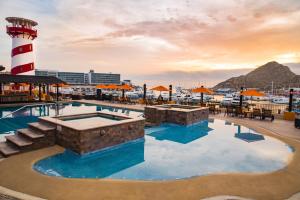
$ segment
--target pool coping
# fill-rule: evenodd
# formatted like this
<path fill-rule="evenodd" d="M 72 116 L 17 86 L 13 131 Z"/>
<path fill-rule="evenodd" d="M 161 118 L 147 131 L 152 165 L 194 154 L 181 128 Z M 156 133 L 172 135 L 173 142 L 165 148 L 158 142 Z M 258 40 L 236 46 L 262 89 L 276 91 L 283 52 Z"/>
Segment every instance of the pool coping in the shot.
<path fill-rule="evenodd" d="M 50 116 L 43 117 L 39 117 L 39 121 L 40 120 L 44 122 L 49 122 L 57 125 L 58 126 L 62 126 L 78 131 L 83 131 L 90 130 L 98 128 L 110 127 L 116 125 L 120 125 L 138 121 L 142 121 L 145 119 L 142 117 L 131 117 L 124 114 L 111 112 L 112 113 L 108 113 L 103 111 L 94 111 L 96 112 L 92 112 L 80 114 L 67 114 L 61 115 L 58 117 L 48 117 Z M 79 124 L 76 126 L 73 125 L 75 124 L 71 124 L 66 121 L 59 119 L 62 118 L 66 117 L 83 116 L 93 116 L 100 115 L 109 115 L 117 117 L 123 118 L 122 120 L 118 121 L 106 122 L 105 124 L 101 124 L 96 122 L 93 126 L 88 127 L 84 127 Z"/>
<path fill-rule="evenodd" d="M 0 185 L 14 190 L 48 199 L 91 199 L 96 197 L 106 199 L 198 199 L 220 195 L 232 195 L 255 199 L 285 199 L 300 191 L 300 141 L 282 136 L 260 127 L 253 127 L 250 122 L 245 121 L 236 123 L 234 119 L 227 119 L 225 120 L 251 128 L 258 132 L 278 139 L 294 147 L 295 150 L 293 158 L 287 166 L 282 169 L 273 172 L 265 173 L 236 173 L 216 174 L 200 176 L 184 179 L 160 181 L 141 181 L 101 179 L 75 179 L 47 176 L 34 171 L 32 167 L 35 162 L 43 158 L 62 152 L 63 148 L 56 146 L 14 156 L 0 162 Z"/>
<path fill-rule="evenodd" d="M 127 109 L 132 111 L 143 112 L 146 105 L 136 104 L 126 104 L 114 103 L 106 101 L 98 100 L 86 100 L 82 99 L 84 100 L 72 100 L 72 102 L 75 102 L 87 104 L 92 104 L 102 106 L 106 106 L 116 108 L 123 109 Z"/>
<path fill-rule="evenodd" d="M 148 108 L 154 108 L 158 110 L 166 110 L 177 111 L 187 113 L 195 111 L 198 111 L 207 109 L 206 107 L 194 106 L 190 106 L 182 105 L 180 106 L 183 107 L 188 107 L 190 108 L 186 108 L 173 107 L 171 107 L 175 105 L 179 105 L 181 104 L 165 104 L 161 105 L 157 105 L 145 106 Z"/>

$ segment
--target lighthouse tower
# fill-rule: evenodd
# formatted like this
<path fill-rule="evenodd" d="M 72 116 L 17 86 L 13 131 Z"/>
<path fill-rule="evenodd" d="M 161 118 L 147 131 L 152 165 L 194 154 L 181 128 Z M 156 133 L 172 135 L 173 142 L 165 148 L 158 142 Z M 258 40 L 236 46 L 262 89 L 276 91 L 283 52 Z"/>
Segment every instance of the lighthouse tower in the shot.
<path fill-rule="evenodd" d="M 11 24 L 7 26 L 7 34 L 12 37 L 12 48 L 11 55 L 12 59 L 11 64 L 11 74 L 15 75 L 18 74 L 28 72 L 34 70 L 35 65 L 34 64 L 34 58 L 32 41 L 37 37 L 37 30 L 33 29 L 38 23 L 34 21 L 27 19 L 16 17 L 7 17 L 6 20 Z"/>

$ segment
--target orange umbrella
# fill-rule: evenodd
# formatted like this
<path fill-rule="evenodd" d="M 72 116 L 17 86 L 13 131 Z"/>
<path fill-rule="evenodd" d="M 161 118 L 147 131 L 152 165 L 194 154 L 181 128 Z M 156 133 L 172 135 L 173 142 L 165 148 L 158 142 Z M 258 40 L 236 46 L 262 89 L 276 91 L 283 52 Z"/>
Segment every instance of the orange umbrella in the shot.
<path fill-rule="evenodd" d="M 245 90 L 247 91 L 243 91 L 242 90 L 241 95 L 246 96 L 265 96 L 265 94 L 256 90 Z"/>
<path fill-rule="evenodd" d="M 164 91 L 169 91 L 166 87 L 162 86 L 159 86 L 155 87 L 149 90 L 159 91 L 160 93 L 159 98 L 158 96 L 158 100 L 161 96 L 161 92 Z"/>
<path fill-rule="evenodd" d="M 193 89 L 192 88 L 192 92 L 195 93 L 202 93 L 209 94 L 213 94 L 213 91 L 207 88 L 201 87 Z"/>
<path fill-rule="evenodd" d="M 98 89 L 107 89 L 108 86 L 103 84 L 100 84 L 95 87 Z"/>
<path fill-rule="evenodd" d="M 159 92 L 165 91 L 169 91 L 166 87 L 162 86 L 159 86 L 155 87 L 149 90 L 161 91 Z"/>
<path fill-rule="evenodd" d="M 132 90 L 132 87 L 126 84 L 124 85 L 122 85 L 118 87 L 118 89 L 125 90 Z"/>
<path fill-rule="evenodd" d="M 115 84 L 111 84 L 107 86 L 107 89 L 109 89 L 113 90 L 118 89 L 118 86 Z"/>
<path fill-rule="evenodd" d="M 209 90 L 211 89 L 205 88 L 202 86 L 201 87 L 192 89 L 192 92 L 195 93 L 201 93 L 201 103 L 203 103 L 203 94 L 213 94 L 213 91 Z"/>

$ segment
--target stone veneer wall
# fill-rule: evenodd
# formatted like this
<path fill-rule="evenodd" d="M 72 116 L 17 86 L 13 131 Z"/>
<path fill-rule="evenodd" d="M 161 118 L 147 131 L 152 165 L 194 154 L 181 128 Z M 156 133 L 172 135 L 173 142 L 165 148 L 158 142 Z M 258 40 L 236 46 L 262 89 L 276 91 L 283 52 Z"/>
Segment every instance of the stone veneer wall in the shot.
<path fill-rule="evenodd" d="M 119 144 L 132 140 L 138 139 L 139 138 L 144 137 L 144 126 L 145 120 L 139 120 L 137 121 L 130 122 L 114 125 L 101 127 L 93 129 L 83 130 L 78 130 L 63 126 L 62 125 L 61 130 L 57 131 L 56 136 L 56 143 L 64 147 L 80 154 L 82 154 L 94 151 Z"/>
<path fill-rule="evenodd" d="M 156 125 L 158 125 L 164 122 L 174 123 L 176 124 L 185 125 L 189 125 L 197 122 L 203 120 L 207 120 L 209 115 L 209 108 L 205 107 L 204 107 L 197 109 L 192 109 L 187 111 L 187 112 L 174 109 L 170 109 L 157 107 L 145 107 L 145 115 L 146 121 Z"/>
<path fill-rule="evenodd" d="M 166 120 L 166 109 L 158 109 L 154 107 L 145 107 L 145 109 L 144 113 L 146 121 L 156 125 L 158 125 L 162 122 L 165 122 Z"/>

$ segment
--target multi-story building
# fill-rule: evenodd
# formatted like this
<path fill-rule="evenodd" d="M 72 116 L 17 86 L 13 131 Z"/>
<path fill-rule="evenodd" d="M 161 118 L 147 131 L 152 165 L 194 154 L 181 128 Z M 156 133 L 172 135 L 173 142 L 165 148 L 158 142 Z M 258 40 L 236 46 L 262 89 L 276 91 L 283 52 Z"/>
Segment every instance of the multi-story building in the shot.
<path fill-rule="evenodd" d="M 89 73 L 71 72 L 62 72 L 50 70 L 35 70 L 35 75 L 40 76 L 54 76 L 72 85 L 87 85 L 108 84 L 120 84 L 120 74 L 106 73 L 95 73 L 94 70 L 90 70 L 90 72 Z"/>
<path fill-rule="evenodd" d="M 84 73 L 68 72 L 58 72 L 58 73 L 57 77 L 62 80 L 68 83 L 69 84 L 85 84 L 85 82 Z"/>

